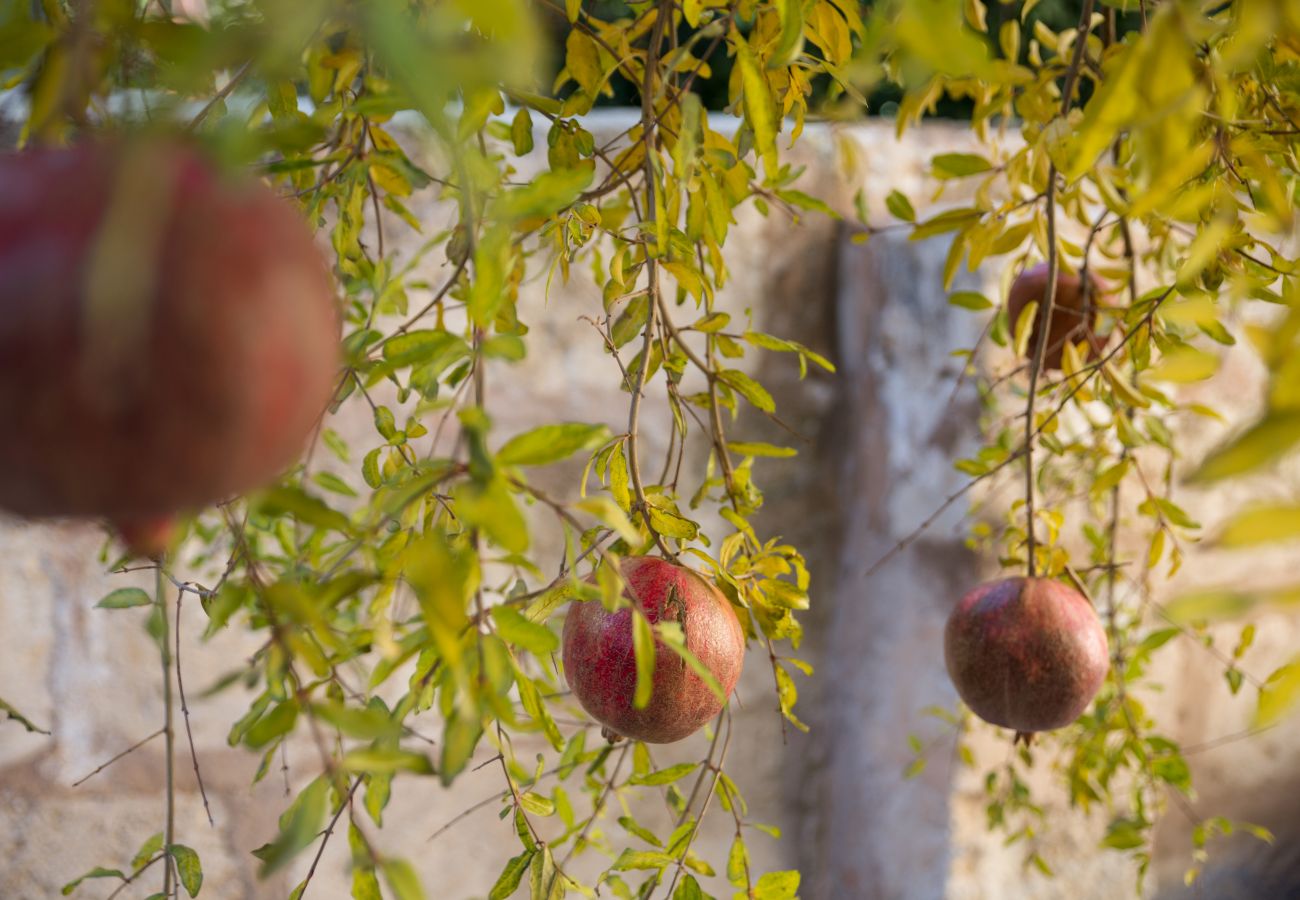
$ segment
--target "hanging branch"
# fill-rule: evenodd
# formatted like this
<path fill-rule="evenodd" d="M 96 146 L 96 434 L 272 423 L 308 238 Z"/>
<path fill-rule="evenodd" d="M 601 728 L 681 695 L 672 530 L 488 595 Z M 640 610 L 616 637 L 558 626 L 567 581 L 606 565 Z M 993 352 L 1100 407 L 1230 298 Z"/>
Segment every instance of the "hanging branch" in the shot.
<path fill-rule="evenodd" d="M 1047 291 L 1042 308 L 1037 310 L 1037 339 L 1029 376 L 1028 394 L 1026 402 L 1024 455 L 1025 459 L 1025 478 L 1027 575 L 1032 578 L 1036 573 L 1035 520 L 1034 413 L 1039 377 L 1046 354 L 1051 321 L 1055 307 L 1059 266 L 1059 254 L 1056 237 L 1056 213 L 1057 169 L 1054 161 L 1049 167 L 1046 195 L 1046 217 L 1048 250 Z M 1067 70 L 1060 111 L 1062 118 L 1068 114 L 1079 74 L 1092 15 L 1094 0 L 1084 0 L 1070 64 Z"/>
<path fill-rule="evenodd" d="M 652 523 L 641 475 L 639 453 L 639 418 L 655 332 L 660 291 L 659 274 L 656 254 L 665 252 L 666 248 L 659 246 L 656 238 L 655 255 L 646 247 L 645 252 L 649 298 L 647 318 L 641 353 L 640 368 L 632 385 L 632 396 L 629 410 L 627 447 L 628 467 L 637 510 L 661 552 L 666 556 L 673 556 Z M 655 126 L 653 85 L 665 23 L 671 16 L 671 2 L 661 2 L 649 41 L 642 92 L 642 139 L 644 146 L 644 170 L 646 205 L 643 213 L 658 231 L 657 177 L 653 160 L 655 150 Z"/>
<path fill-rule="evenodd" d="M 174 843 L 175 809 L 174 768 L 174 735 L 171 667 L 172 663 L 169 639 L 169 627 L 162 560 L 158 560 L 155 573 L 155 601 L 160 631 L 158 638 L 163 676 L 165 760 L 166 816 L 163 849 L 164 862 L 163 897 L 172 897 L 173 867 L 171 857 L 171 849 Z"/>

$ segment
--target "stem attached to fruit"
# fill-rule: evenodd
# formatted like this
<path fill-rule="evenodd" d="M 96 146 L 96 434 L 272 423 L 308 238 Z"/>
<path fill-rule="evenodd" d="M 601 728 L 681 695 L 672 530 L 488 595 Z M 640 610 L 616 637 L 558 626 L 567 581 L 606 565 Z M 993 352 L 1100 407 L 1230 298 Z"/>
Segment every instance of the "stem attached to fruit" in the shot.
<path fill-rule="evenodd" d="M 639 370 L 633 385 L 628 424 L 627 460 L 636 506 L 661 552 L 666 556 L 672 555 L 653 525 L 641 478 L 638 444 L 640 407 L 649 370 L 651 352 L 656 326 L 660 286 L 657 260 L 647 249 L 646 256 L 649 302 Z M 655 126 L 653 84 L 667 13 L 666 4 L 662 3 L 648 44 L 644 81 L 642 85 L 642 138 L 644 145 L 644 171 L 646 198 L 645 213 L 652 223 L 657 222 L 656 181 L 654 162 Z M 656 244 L 655 253 L 662 253 L 667 249 Z"/>
<path fill-rule="evenodd" d="M 1056 300 L 1059 265 L 1055 220 L 1056 208 L 1057 168 L 1054 162 L 1049 167 L 1046 195 L 1046 218 L 1048 253 L 1047 289 L 1043 307 L 1037 311 L 1037 340 L 1030 372 L 1025 418 L 1026 520 L 1027 574 L 1032 578 L 1036 573 L 1035 518 L 1035 475 L 1033 461 L 1033 444 L 1035 433 L 1034 412 L 1039 376 L 1045 358 L 1052 316 Z M 1075 39 L 1074 51 L 1065 78 L 1060 115 L 1065 118 L 1069 112 L 1078 78 L 1091 22 L 1094 0 L 1084 0 Z"/>

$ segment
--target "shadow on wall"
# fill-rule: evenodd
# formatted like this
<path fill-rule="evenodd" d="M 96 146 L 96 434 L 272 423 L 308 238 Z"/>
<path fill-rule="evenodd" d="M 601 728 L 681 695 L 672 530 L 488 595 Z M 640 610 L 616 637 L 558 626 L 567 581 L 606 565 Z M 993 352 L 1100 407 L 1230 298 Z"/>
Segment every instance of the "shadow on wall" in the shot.
<path fill-rule="evenodd" d="M 1295 900 L 1300 897 L 1300 808 L 1295 799 L 1300 793 L 1300 774 L 1269 794 L 1269 802 L 1261 802 L 1257 793 L 1234 814 L 1234 818 L 1266 826 L 1273 832 L 1275 840 L 1270 844 L 1244 833 L 1237 833 L 1227 840 L 1219 839 L 1210 847 L 1210 858 L 1204 871 L 1192 886 L 1186 887 L 1170 878 L 1171 887 L 1157 892 L 1155 900 L 1189 900 L 1207 898 L 1214 900 Z"/>

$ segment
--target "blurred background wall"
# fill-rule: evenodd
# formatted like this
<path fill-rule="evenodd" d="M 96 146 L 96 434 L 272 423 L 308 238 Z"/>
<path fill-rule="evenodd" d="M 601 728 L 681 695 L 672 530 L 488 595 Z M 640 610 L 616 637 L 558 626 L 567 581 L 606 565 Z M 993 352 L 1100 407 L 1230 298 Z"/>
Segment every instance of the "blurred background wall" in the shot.
<path fill-rule="evenodd" d="M 1133 894 L 1135 873 L 1124 855 L 1097 847 L 1113 809 L 1070 813 L 1059 799 L 1037 848 L 1057 872 L 1052 879 L 1024 867 L 1025 849 L 987 833 L 981 776 L 957 762 L 955 733 L 921 711 L 956 704 L 942 663 L 942 624 L 958 596 L 997 565 L 966 550 L 967 501 L 959 501 L 868 581 L 865 570 L 965 483 L 950 462 L 978 444 L 978 405 L 950 351 L 973 345 L 985 322 L 948 304 L 941 283 L 945 241 L 911 242 L 882 232 L 861 244 L 860 229 L 815 213 L 796 224 L 777 210 L 765 219 L 749 208 L 728 245 L 733 276 L 720 305 L 738 317 L 751 309 L 756 327 L 803 342 L 837 362 L 838 377 L 812 372 L 805 380 L 780 353 L 751 358 L 798 441 L 766 421 L 742 420 L 739 435 L 800 446 L 796 460 L 758 462 L 767 497 L 761 528 L 793 542 L 808 554 L 814 589 L 804 653 L 818 674 L 800 682 L 799 715 L 812 727 L 808 735 L 781 725 L 765 648 L 752 648 L 736 702 L 736 733 L 727 769 L 750 800 L 754 819 L 780 827 L 784 838 L 752 840 L 755 870 L 801 867 L 804 898 L 1107 898 Z M 27 734 L 12 723 L 0 724 L 0 899 L 42 900 L 94 865 L 121 866 L 161 821 L 161 741 L 152 741 L 81 785 L 75 782 L 161 726 L 161 689 L 156 654 L 142 628 L 145 613 L 92 608 L 112 588 L 146 584 L 145 574 L 105 575 L 103 532 L 91 526 L 35 525 L 0 521 L 0 693 L 52 735 Z M 311 748 L 295 744 L 264 779 L 252 786 L 257 760 L 224 739 L 251 697 L 237 688 L 206 698 L 203 693 L 256 646 L 234 628 L 203 644 L 204 615 L 189 597 L 181 612 L 182 665 L 196 750 L 216 825 L 208 825 L 182 734 L 178 749 L 178 837 L 203 856 L 205 899 L 285 897 L 312 861 L 309 850 L 284 877 L 257 883 L 249 851 L 273 838 L 288 786 L 314 777 Z M 1163 657 L 1160 693 L 1148 697 L 1167 731 L 1190 747 L 1201 795 L 1189 804 L 1271 826 L 1283 847 L 1296 844 L 1297 726 L 1290 723 L 1244 742 L 1233 737 L 1248 728 L 1254 694 L 1231 698 L 1222 685 L 1222 668 L 1192 641 L 1181 641 Z M 599 311 L 599 290 L 578 270 L 568 286 L 533 277 L 520 300 L 520 316 L 533 327 L 530 357 L 492 379 L 489 404 L 500 436 L 512 434 L 543 418 L 620 422 L 627 400 L 593 330 L 579 318 Z M 399 777 L 380 842 L 414 862 L 434 898 L 485 897 L 512 845 L 512 825 L 495 817 L 500 774 L 491 768 L 463 775 L 449 792 L 426 780 Z M 809 126 L 790 160 L 808 168 L 798 186 L 849 216 L 859 187 L 881 222 L 885 195 L 897 186 L 915 198 L 934 195 L 923 168 L 932 153 L 974 148 L 964 127 L 932 124 L 896 141 L 889 121 L 849 127 Z M 1253 843 L 1216 845 L 1205 896 L 1282 897 L 1296 883 L 1288 854 Z M 1287 551 L 1225 557 L 1193 548 L 1176 589 L 1229 575 L 1240 585 L 1265 584 L 1294 566 Z M 1189 811 L 1173 804 L 1159 833 L 1147 895 L 1178 897 L 1191 849 Z M 1222 378 L 1198 388 L 1230 414 L 1246 416 L 1262 375 L 1247 351 L 1232 351 Z M 1264 674 L 1300 645 L 1295 616 L 1264 616 L 1248 668 Z M 331 841 L 308 895 L 319 900 L 349 897 L 344 835 Z M 1206 523 L 1251 494 L 1278 490 L 1277 480 L 1185 498 Z M 696 850 L 721 868 L 734 827 L 715 809 Z M 666 447 L 669 413 L 653 391 L 642 415 L 650 458 Z M 974 740 L 976 759 L 987 767 L 1011 752 L 1009 734 L 987 731 Z M 1178 436 L 1193 461 L 1232 425 L 1193 428 Z M 355 404 L 334 426 L 347 437 L 369 441 L 369 411 Z M 702 736 L 656 751 L 656 764 L 701 758 Z M 911 733 L 926 741 L 928 765 L 918 777 L 904 780 Z M 616 135 L 631 122 L 624 111 L 593 113 L 596 138 Z M 579 469 L 556 467 L 545 486 L 571 494 Z M 994 298 L 1000 271 L 959 276 Z M 429 203 L 417 212 L 435 230 L 451 212 Z M 88 883 L 77 896 L 105 897 L 110 882 Z M 488 803 L 430 841 L 430 836 L 481 800 Z M 153 884 L 128 887 L 119 897 L 146 897 Z M 731 896 L 719 877 L 705 888 Z"/>

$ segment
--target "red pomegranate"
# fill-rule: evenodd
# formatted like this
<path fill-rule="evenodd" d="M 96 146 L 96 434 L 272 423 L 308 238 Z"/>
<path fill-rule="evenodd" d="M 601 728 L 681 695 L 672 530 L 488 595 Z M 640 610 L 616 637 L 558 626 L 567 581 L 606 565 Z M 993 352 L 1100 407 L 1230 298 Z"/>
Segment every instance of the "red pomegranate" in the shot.
<path fill-rule="evenodd" d="M 723 704 L 706 683 L 691 670 L 680 656 L 656 637 L 653 693 L 645 709 L 633 707 L 637 676 L 632 633 L 632 609 L 624 608 L 610 614 L 598 601 L 575 601 L 570 607 L 563 631 L 563 659 L 567 681 L 585 710 L 611 733 L 652 743 L 671 743 L 691 735 L 721 711 Z M 627 586 L 627 596 L 641 610 L 652 625 L 665 619 L 680 622 L 688 649 L 710 671 L 729 698 L 741 673 L 745 644 L 742 628 L 734 611 L 716 586 L 693 570 L 655 557 L 627 558 L 620 567 Z"/>
<path fill-rule="evenodd" d="M 177 527 L 175 517 L 168 515 L 119 520 L 111 524 L 130 556 L 159 560 L 165 555 L 175 539 Z"/>
<path fill-rule="evenodd" d="M 294 208 L 257 182 L 221 172 L 197 151 L 176 141 L 151 139 L 28 151 L 0 157 L 0 450 L 0 507 L 27 516 L 94 515 L 120 522 L 147 519 L 203 506 L 263 484 L 294 459 L 328 401 L 339 365 L 339 324 L 331 276 L 306 224 Z"/>
<path fill-rule="evenodd" d="M 1104 289 L 1090 273 L 1088 297 L 1084 296 L 1080 275 L 1062 270 L 1057 274 L 1057 286 L 1048 333 L 1048 342 L 1043 363 L 1045 369 L 1060 369 L 1065 343 L 1087 342 L 1087 359 L 1096 359 L 1104 342 L 1099 340 L 1096 333 L 1098 314 Z M 1037 352 L 1040 319 L 1037 314 L 1047 306 L 1048 266 L 1042 263 L 1025 270 L 1014 281 L 1008 294 L 1007 305 L 1008 327 L 1014 330 L 1020 315 L 1030 302 L 1038 302 L 1038 307 L 1029 337 L 1028 350 L 1031 360 Z"/>
<path fill-rule="evenodd" d="M 964 596 L 950 616 L 945 631 L 945 659 L 949 675 L 961 697 L 974 713 L 985 721 L 1026 734 L 1063 727 L 1079 717 L 1099 690 L 1109 666 L 1106 632 L 1089 601 L 1075 589 L 1051 579 L 1014 577 L 982 584 Z"/>

